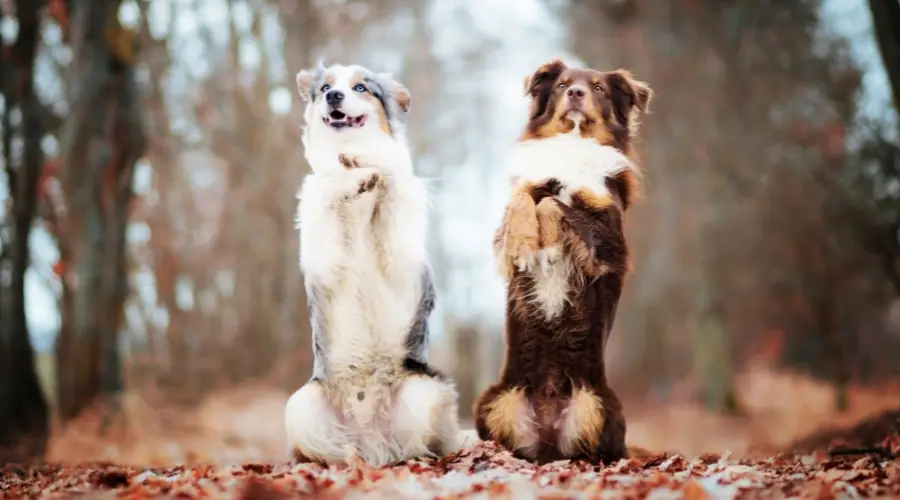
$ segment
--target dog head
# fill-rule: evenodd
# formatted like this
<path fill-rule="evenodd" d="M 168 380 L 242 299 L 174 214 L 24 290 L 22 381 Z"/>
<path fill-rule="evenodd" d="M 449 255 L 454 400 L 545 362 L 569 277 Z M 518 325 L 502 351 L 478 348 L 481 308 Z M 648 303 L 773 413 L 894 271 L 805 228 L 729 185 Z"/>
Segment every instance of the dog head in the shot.
<path fill-rule="evenodd" d="M 640 113 L 646 113 L 652 96 L 652 91 L 648 85 L 635 79 L 629 71 L 622 69 L 606 72 L 591 69 L 571 68 L 559 59 L 554 59 L 540 67 L 525 79 L 525 94 L 531 98 L 529 121 L 523 139 L 546 138 L 561 134 L 576 133 L 582 137 L 595 139 L 601 144 L 615 147 L 626 154 L 630 154 L 631 138 L 637 134 Z"/>
<path fill-rule="evenodd" d="M 393 151 L 400 144 L 405 149 L 405 127 L 400 117 L 410 110 L 410 94 L 406 87 L 386 74 L 376 73 L 362 66 L 336 64 L 326 67 L 320 61 L 315 68 L 300 71 L 296 77 L 298 93 L 306 104 L 303 140 L 311 164 L 314 170 L 325 161 L 332 166 L 339 153 L 355 154 L 387 148 Z"/>

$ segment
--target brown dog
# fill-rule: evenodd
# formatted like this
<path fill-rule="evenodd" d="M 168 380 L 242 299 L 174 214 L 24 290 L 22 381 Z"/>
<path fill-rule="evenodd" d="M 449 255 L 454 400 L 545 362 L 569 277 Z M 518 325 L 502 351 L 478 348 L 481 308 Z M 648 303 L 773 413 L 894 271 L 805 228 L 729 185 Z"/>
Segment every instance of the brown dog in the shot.
<path fill-rule="evenodd" d="M 532 99 L 530 119 L 513 155 L 515 187 L 494 240 L 494 251 L 500 273 L 508 282 L 506 322 L 506 351 L 500 381 L 487 389 L 475 404 L 476 427 L 481 439 L 493 439 L 522 458 L 543 462 L 566 458 L 610 462 L 629 455 L 625 445 L 626 426 L 620 401 L 607 383 L 603 350 L 612 326 L 628 265 L 628 250 L 623 231 L 623 215 L 635 198 L 641 175 L 632 155 L 631 140 L 636 133 L 638 113 L 646 112 L 652 93 L 649 87 L 623 70 L 608 72 L 570 68 L 556 58 L 526 79 L 525 91 Z"/>

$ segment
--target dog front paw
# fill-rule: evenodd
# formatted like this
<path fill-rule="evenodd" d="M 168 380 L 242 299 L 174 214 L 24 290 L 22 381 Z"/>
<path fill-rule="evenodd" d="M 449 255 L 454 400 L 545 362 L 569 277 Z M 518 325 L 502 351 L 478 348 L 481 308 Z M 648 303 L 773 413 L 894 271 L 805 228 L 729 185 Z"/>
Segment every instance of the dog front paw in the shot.
<path fill-rule="evenodd" d="M 373 191 L 377 185 L 381 182 L 382 176 L 375 171 L 367 176 L 359 179 L 357 187 L 357 196 L 361 195 L 365 193 Z"/>
<path fill-rule="evenodd" d="M 541 183 L 532 185 L 531 190 L 530 188 L 531 195 L 535 203 L 540 203 L 548 197 L 554 197 L 559 195 L 564 189 L 564 185 L 557 178 L 550 178 Z"/>
<path fill-rule="evenodd" d="M 553 198 L 547 197 L 539 202 L 535 210 L 539 228 L 540 246 L 541 249 L 546 249 L 557 246 L 560 242 L 561 238 L 561 230 L 560 223 L 563 216 L 563 212 L 557 201 Z"/>
<path fill-rule="evenodd" d="M 506 242 L 507 256 L 509 263 L 520 271 L 527 271 L 533 268 L 539 248 L 540 239 L 536 208 L 531 196 L 525 193 L 518 193 L 509 204 L 510 216 Z"/>
<path fill-rule="evenodd" d="M 339 198 L 341 202 L 352 202 L 361 198 L 367 193 L 372 192 L 378 184 L 381 176 L 378 172 L 371 168 L 363 167 L 355 167 L 354 169 L 346 171 L 338 175 L 342 178 L 339 182 L 343 185 L 339 190 L 340 194 Z"/>
<path fill-rule="evenodd" d="M 344 154 L 345 153 L 339 153 L 338 158 L 339 162 L 348 170 L 356 169 L 360 167 L 360 164 L 357 157 Z"/>

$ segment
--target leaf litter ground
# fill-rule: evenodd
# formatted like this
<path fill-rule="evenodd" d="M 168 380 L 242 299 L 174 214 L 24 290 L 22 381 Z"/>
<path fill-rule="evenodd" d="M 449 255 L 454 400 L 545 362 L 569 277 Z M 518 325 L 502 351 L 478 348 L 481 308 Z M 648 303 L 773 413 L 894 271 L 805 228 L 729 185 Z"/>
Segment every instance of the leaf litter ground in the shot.
<path fill-rule="evenodd" d="M 214 467 L 210 466 L 155 468 L 126 467 L 102 463 L 65 467 L 47 465 L 32 467 L 5 465 L 0 483 L 0 498 L 55 497 L 88 494 L 93 498 L 142 498 L 146 497 L 275 499 L 280 498 L 383 498 L 387 499 L 480 498 L 600 498 L 617 499 L 646 498 L 660 499 L 743 498 L 900 498 L 900 460 L 888 454 L 900 452 L 900 440 L 897 435 L 885 439 L 878 453 L 832 455 L 826 452 L 780 455 L 766 458 L 733 460 L 727 456 L 705 455 L 690 460 L 680 455 L 661 454 L 642 459 L 625 459 L 605 468 L 580 462 L 562 461 L 539 466 L 518 459 L 491 443 L 482 443 L 440 460 L 418 460 L 387 468 L 375 469 L 358 462 L 345 466 L 325 468 L 314 464 L 280 464 L 248 463 L 237 466 Z"/>
<path fill-rule="evenodd" d="M 657 447 L 645 438 L 636 443 L 651 449 L 678 449 L 686 455 L 670 453 L 619 461 L 606 467 L 566 461 L 539 466 L 518 459 L 491 443 L 483 443 L 441 460 L 418 460 L 379 470 L 360 463 L 328 468 L 310 464 L 291 464 L 274 457 L 283 457 L 284 437 L 275 431 L 279 426 L 260 415 L 279 416 L 285 396 L 254 389 L 244 394 L 231 394 L 190 413 L 162 411 L 159 404 L 124 402 L 129 408 L 129 428 L 108 431 L 102 440 L 91 436 L 94 417 L 66 428 L 51 447 L 47 460 L 57 465 L 26 466 L 7 464 L 0 471 L 0 498 L 47 497 L 131 498 L 154 497 L 181 498 L 384 498 L 388 499 L 479 498 L 649 498 L 653 499 L 750 498 L 900 498 L 900 410 L 880 411 L 798 439 L 768 438 L 778 446 L 738 450 L 740 457 L 726 454 L 702 454 L 678 443 L 676 434 Z M 705 423 L 707 442 L 696 445 L 709 449 L 751 425 L 734 422 L 715 432 Z M 704 435 L 689 421 L 679 419 L 679 434 Z M 806 432 L 822 427 L 811 417 L 804 417 Z M 635 428 L 652 428 L 654 422 L 637 418 Z M 759 442 L 761 437 L 757 432 L 742 439 Z"/>

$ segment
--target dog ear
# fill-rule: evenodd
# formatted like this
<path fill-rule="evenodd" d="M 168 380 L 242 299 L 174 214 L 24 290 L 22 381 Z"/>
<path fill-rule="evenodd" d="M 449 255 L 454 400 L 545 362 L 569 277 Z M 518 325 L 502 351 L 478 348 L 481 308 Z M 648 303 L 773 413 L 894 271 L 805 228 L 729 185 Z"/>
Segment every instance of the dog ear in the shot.
<path fill-rule="evenodd" d="M 411 106 L 411 94 L 407 87 L 392 78 L 388 80 L 388 91 L 404 113 L 408 113 Z"/>
<path fill-rule="evenodd" d="M 567 67 L 560 58 L 556 57 L 550 61 L 539 66 L 533 73 L 525 78 L 524 85 L 524 95 L 529 95 L 534 96 L 542 85 L 552 85 L 559 76 Z"/>
<path fill-rule="evenodd" d="M 305 69 L 297 73 L 296 77 L 296 81 L 298 93 L 305 102 L 313 100 L 316 90 L 315 85 L 322 77 L 325 71 L 324 60 L 320 57 L 316 63 L 315 69 Z"/>
<path fill-rule="evenodd" d="M 532 119 L 542 115 L 546 110 L 555 82 L 567 67 L 563 61 L 559 58 L 553 58 L 552 60 L 540 66 L 530 75 L 525 78 L 524 83 L 524 95 L 532 97 L 531 116 Z"/>
<path fill-rule="evenodd" d="M 613 110 L 617 121 L 628 128 L 632 136 L 637 136 L 640 124 L 640 113 L 646 114 L 649 110 L 649 105 L 654 93 L 647 83 L 636 80 L 628 70 L 619 69 L 607 74 L 607 80 L 610 95 L 613 105 Z"/>
<path fill-rule="evenodd" d="M 628 114 L 634 108 L 643 113 L 647 113 L 649 109 L 649 105 L 654 93 L 647 83 L 638 80 L 634 78 L 630 71 L 623 69 L 619 69 L 610 73 L 610 81 L 614 89 L 624 94 L 627 98 L 626 103 L 629 107 Z"/>
<path fill-rule="evenodd" d="M 408 88 L 393 78 L 393 75 L 389 73 L 378 73 L 377 78 L 378 83 L 391 98 L 397 103 L 401 110 L 405 113 L 409 112 L 411 105 L 411 94 Z"/>
<path fill-rule="evenodd" d="M 317 79 L 317 74 L 315 70 L 307 69 L 297 73 L 296 77 L 297 91 L 301 98 L 306 102 L 312 101 L 312 91 L 313 85 Z"/>

